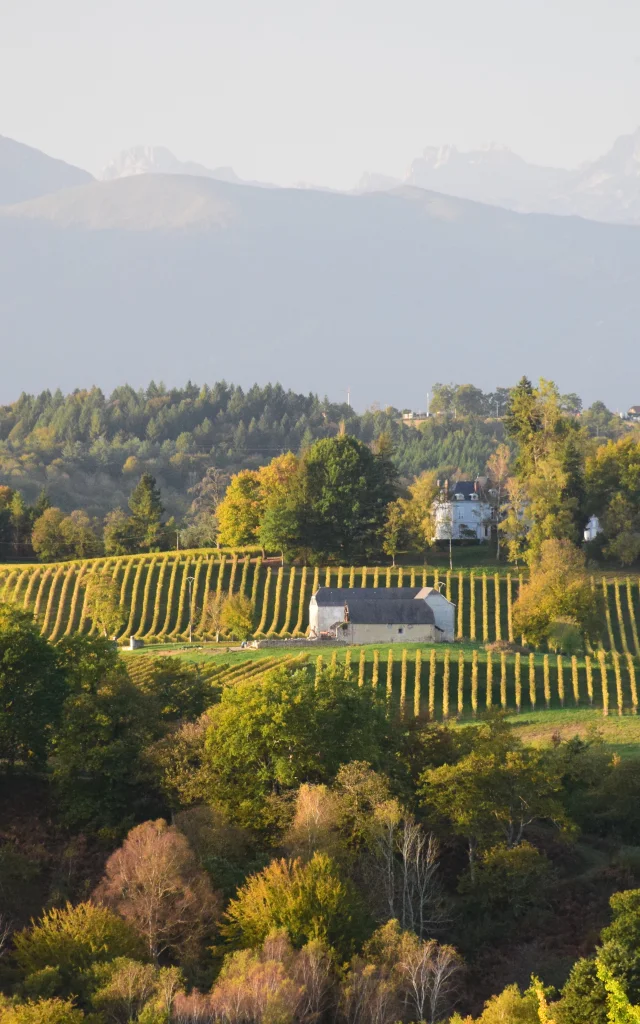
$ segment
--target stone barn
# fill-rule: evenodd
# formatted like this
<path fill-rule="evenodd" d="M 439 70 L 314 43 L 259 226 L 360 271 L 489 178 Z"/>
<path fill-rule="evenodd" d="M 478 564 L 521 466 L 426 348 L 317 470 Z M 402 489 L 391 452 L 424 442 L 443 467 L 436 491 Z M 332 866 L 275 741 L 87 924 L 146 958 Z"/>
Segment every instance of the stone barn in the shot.
<path fill-rule="evenodd" d="M 407 642 L 431 643 L 443 641 L 452 643 L 455 633 L 455 605 L 434 588 L 337 588 L 321 587 L 311 596 L 309 613 L 310 637 L 331 636 L 348 644 Z"/>

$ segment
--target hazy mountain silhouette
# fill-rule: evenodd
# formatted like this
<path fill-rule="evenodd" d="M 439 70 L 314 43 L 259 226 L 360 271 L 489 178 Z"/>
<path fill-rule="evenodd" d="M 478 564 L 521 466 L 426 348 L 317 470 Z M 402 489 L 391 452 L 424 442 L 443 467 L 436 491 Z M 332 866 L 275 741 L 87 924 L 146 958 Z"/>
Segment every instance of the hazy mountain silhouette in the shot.
<path fill-rule="evenodd" d="M 402 183 L 455 196 L 500 206 L 520 212 L 537 212 L 581 216 L 608 222 L 640 224 L 640 128 L 632 134 L 619 137 L 609 151 L 595 161 L 588 162 L 573 170 L 540 166 L 528 162 L 507 148 L 494 144 L 477 150 L 463 151 L 452 145 L 426 148 L 421 156 L 413 160 L 403 179 Z M 361 192 L 392 189 L 401 183 L 383 175 L 367 173 L 361 178 L 356 191 Z"/>
<path fill-rule="evenodd" d="M 136 146 L 122 152 L 106 166 L 101 175 L 102 180 L 113 180 L 134 175 L 147 174 L 177 174 L 207 177 L 219 180 L 240 183 L 240 180 L 231 167 L 220 167 L 212 169 L 191 161 L 181 161 L 165 147 L 153 146 Z"/>
<path fill-rule="evenodd" d="M 151 377 L 167 381 L 231 379 L 243 384 L 270 380 L 339 397 L 349 383 L 359 405 L 374 400 L 402 405 L 424 405 L 424 393 L 435 380 L 468 380 L 487 388 L 515 381 L 523 372 L 556 378 L 563 389 L 628 404 L 639 398 L 629 390 L 640 368 L 636 326 L 640 309 L 640 229 L 541 215 L 523 215 L 414 188 L 354 196 L 321 191 L 254 188 L 195 177 L 143 175 L 68 190 L 0 210 L 0 335 L 11 358 L 2 366 L 2 401 L 28 390 L 81 387 L 94 382 L 108 389 L 125 380 L 139 386 Z"/>
<path fill-rule="evenodd" d="M 17 203 L 60 190 L 93 181 L 93 177 L 87 172 L 64 162 L 50 157 L 38 150 L 0 135 L 0 205 Z"/>

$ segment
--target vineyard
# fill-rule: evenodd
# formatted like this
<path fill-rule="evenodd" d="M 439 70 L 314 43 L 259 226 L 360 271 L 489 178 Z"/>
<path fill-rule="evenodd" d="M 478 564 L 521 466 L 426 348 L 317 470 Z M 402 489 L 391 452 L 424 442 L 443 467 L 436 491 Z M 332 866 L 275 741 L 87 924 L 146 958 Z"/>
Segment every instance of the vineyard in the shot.
<path fill-rule="evenodd" d="M 637 660 L 630 656 L 602 650 L 582 658 L 537 653 L 515 654 L 444 645 L 423 649 L 416 645 L 410 648 L 334 648 L 331 652 L 298 654 L 257 652 L 246 653 L 234 663 L 210 657 L 193 658 L 203 679 L 216 688 L 259 677 L 275 667 L 285 665 L 292 667 L 309 664 L 316 673 L 328 667 L 340 665 L 358 684 L 374 689 L 385 699 L 390 715 L 408 720 L 413 717 L 427 717 L 432 720 L 469 719 L 491 709 L 520 712 L 578 707 L 600 709 L 604 715 L 638 713 Z M 159 661 L 150 651 L 148 656 L 136 654 L 127 656 L 128 669 L 135 681 L 151 676 Z"/>
<path fill-rule="evenodd" d="M 456 604 L 457 636 L 480 643 L 519 639 L 513 635 L 512 609 L 523 580 L 518 573 L 448 572 L 419 568 L 342 567 L 320 568 L 273 566 L 250 554 L 228 555 L 199 550 L 40 565 L 6 566 L 0 569 L 0 599 L 32 612 L 43 633 L 51 642 L 71 633 L 96 631 L 88 607 L 87 586 L 97 573 L 111 577 L 120 589 L 120 603 L 127 613 L 119 638 L 135 637 L 154 642 L 180 641 L 187 638 L 190 618 L 196 640 L 214 639 L 206 621 L 206 598 L 213 591 L 226 595 L 242 593 L 251 599 L 255 612 L 253 637 L 303 636 L 307 628 L 309 597 L 321 585 L 338 587 L 437 586 Z M 640 587 L 638 577 L 610 578 L 592 578 L 592 586 L 602 588 L 606 611 L 603 642 L 604 649 L 624 655 L 639 656 Z"/>

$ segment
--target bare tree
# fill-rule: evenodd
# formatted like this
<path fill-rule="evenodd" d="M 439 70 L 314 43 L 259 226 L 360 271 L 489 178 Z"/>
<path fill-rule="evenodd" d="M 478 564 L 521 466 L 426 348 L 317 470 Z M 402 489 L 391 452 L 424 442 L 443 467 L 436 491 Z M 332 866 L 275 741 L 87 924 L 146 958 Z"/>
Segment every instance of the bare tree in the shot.
<path fill-rule="evenodd" d="M 341 1015 L 348 1024 L 393 1024 L 400 1019 L 402 1011 L 402 1004 L 399 997 L 398 987 L 385 969 L 370 963 L 361 958 L 355 958 L 343 986 L 341 1002 Z"/>
<path fill-rule="evenodd" d="M 136 1019 L 146 1003 L 156 991 L 157 968 L 150 964 L 144 964 L 128 958 L 121 958 L 106 967 L 109 972 L 108 979 L 93 997 L 93 1006 L 107 1020 L 117 1024 L 123 1024 Z"/>
<path fill-rule="evenodd" d="M 301 993 L 296 1012 L 297 1020 L 311 1024 L 322 1019 L 331 1006 L 334 993 L 334 982 L 331 955 L 329 950 L 321 940 L 312 940 L 297 954 L 293 971 L 294 980 L 299 984 Z"/>
<path fill-rule="evenodd" d="M 433 939 L 427 942 L 409 939 L 402 944 L 403 948 L 396 968 L 404 979 L 406 1000 L 411 1009 L 411 1019 L 417 1021 L 425 1021 L 429 1024 L 434 1024 L 441 1019 L 447 1003 L 451 1002 L 454 981 L 462 966 L 461 958 L 453 947 L 439 944 Z"/>
<path fill-rule="evenodd" d="M 188 996 L 183 991 L 176 994 L 172 1005 L 171 1020 L 172 1024 L 210 1024 L 218 1018 L 213 1008 L 210 995 L 202 993 L 194 989 Z"/>
<path fill-rule="evenodd" d="M 227 599 L 222 593 L 212 591 L 207 598 L 205 610 L 205 626 L 208 631 L 215 633 L 217 643 L 220 638 L 220 633 L 224 626 L 224 612 Z"/>
<path fill-rule="evenodd" d="M 369 843 L 372 859 L 369 863 L 370 883 L 369 891 L 383 903 L 381 918 L 398 920 L 402 928 L 413 931 L 421 938 L 446 920 L 446 908 L 437 875 L 439 852 L 438 842 L 432 834 L 426 834 L 413 817 L 405 812 L 396 800 L 388 800 L 376 807 L 372 819 Z"/>
<path fill-rule="evenodd" d="M 150 957 L 155 963 L 165 951 L 176 951 L 186 958 L 196 950 L 219 916 L 221 908 L 220 896 L 213 893 L 206 875 L 199 867 L 186 839 L 178 830 L 160 819 L 143 823 L 130 831 L 122 847 L 113 853 L 107 862 L 104 876 L 94 893 L 93 899 L 111 908 L 132 924 L 145 939 Z"/>
<path fill-rule="evenodd" d="M 0 959 L 6 951 L 13 930 L 12 921 L 4 914 L 0 912 Z"/>

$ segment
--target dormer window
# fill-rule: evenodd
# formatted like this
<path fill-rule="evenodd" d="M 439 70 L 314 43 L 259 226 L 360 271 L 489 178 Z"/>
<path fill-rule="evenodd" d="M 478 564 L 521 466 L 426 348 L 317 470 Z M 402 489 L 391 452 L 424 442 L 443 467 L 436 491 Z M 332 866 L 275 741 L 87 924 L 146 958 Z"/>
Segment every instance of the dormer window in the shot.
<path fill-rule="evenodd" d="M 471 500 L 474 501 L 478 501 L 479 499 L 477 494 L 476 493 L 472 493 L 474 494 L 471 494 Z"/>
<path fill-rule="evenodd" d="M 456 496 L 456 500 L 464 500 L 464 494 L 460 493 L 456 493 L 455 498 Z"/>

